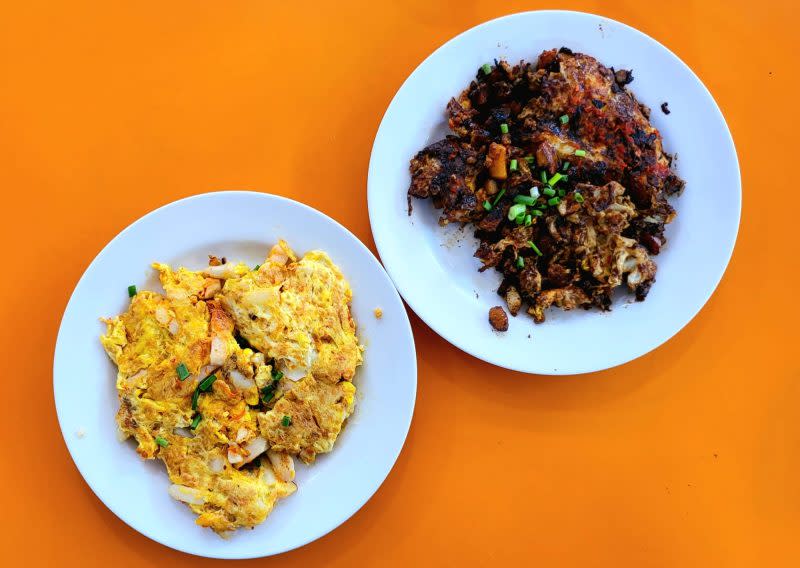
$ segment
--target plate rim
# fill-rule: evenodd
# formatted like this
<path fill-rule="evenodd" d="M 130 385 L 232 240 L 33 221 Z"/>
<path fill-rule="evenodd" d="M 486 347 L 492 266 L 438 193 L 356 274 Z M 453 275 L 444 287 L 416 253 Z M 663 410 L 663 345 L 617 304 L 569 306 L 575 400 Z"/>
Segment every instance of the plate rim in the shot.
<path fill-rule="evenodd" d="M 430 328 L 449 343 L 470 356 L 496 366 L 527 375 L 538 376 L 583 376 L 617 367 L 636 360 L 667 343 L 689 324 L 706 305 L 718 287 L 730 263 L 736 245 L 741 224 L 742 194 L 741 169 L 734 140 L 726 120 L 711 92 L 695 72 L 670 49 L 654 38 L 632 26 L 609 17 L 589 12 L 570 10 L 547 9 L 516 12 L 484 21 L 457 34 L 440 45 L 420 62 L 402 83 L 393 96 L 380 122 L 373 141 L 368 169 L 367 190 L 368 211 L 374 240 L 381 261 L 399 293 L 411 310 Z M 664 50 L 666 54 L 693 77 L 710 103 L 727 136 L 723 139 L 731 151 L 736 172 L 736 218 L 735 229 L 725 249 L 725 257 L 720 269 L 713 277 L 713 282 L 699 306 L 691 312 L 683 323 L 672 331 L 663 341 L 643 349 L 638 349 L 630 356 L 616 357 L 610 363 L 576 371 L 544 368 L 532 368 L 508 363 L 488 352 L 475 352 L 467 343 L 447 331 L 426 315 L 417 302 L 395 277 L 393 267 L 384 258 L 384 233 L 374 229 L 378 198 L 375 179 L 379 176 L 374 160 L 375 152 L 388 117 L 401 93 L 426 64 L 452 44 L 486 28 L 513 20 L 533 17 L 546 14 L 598 19 L 601 23 L 610 23 L 621 27 Z"/>
<path fill-rule="evenodd" d="M 366 504 L 377 492 L 393 470 L 406 443 L 415 411 L 418 386 L 418 364 L 416 354 L 416 343 L 408 314 L 403 305 L 402 297 L 380 261 L 362 241 L 341 223 L 324 213 L 306 204 L 291 198 L 266 192 L 247 190 L 215 190 L 191 195 L 160 205 L 134 220 L 107 242 L 84 269 L 74 286 L 60 319 L 53 355 L 53 398 L 59 430 L 72 462 L 86 485 L 97 499 L 122 522 L 136 532 L 163 546 L 193 556 L 225 560 L 265 558 L 282 554 L 305 546 L 333 532 L 346 522 Z M 74 440 L 68 434 L 62 421 L 60 406 L 64 404 L 63 398 L 59 397 L 56 378 L 59 361 L 64 356 L 60 347 L 64 324 L 78 289 L 89 271 L 108 251 L 111 245 L 146 220 L 168 209 L 179 207 L 186 202 L 228 196 L 252 197 L 269 200 L 275 199 L 306 210 L 312 214 L 324 218 L 340 230 L 362 250 L 386 280 L 389 288 L 401 307 L 403 316 L 399 324 L 407 336 L 411 352 L 412 384 L 410 406 L 403 423 L 402 442 L 391 457 L 391 465 L 370 491 L 365 492 L 366 498 L 356 501 L 329 527 L 320 532 L 303 539 L 300 543 L 289 546 L 280 546 L 273 552 L 248 554 L 220 554 L 191 550 L 178 543 L 168 543 L 148 527 L 140 527 L 124 512 L 109 504 L 88 480 L 73 451 Z"/>

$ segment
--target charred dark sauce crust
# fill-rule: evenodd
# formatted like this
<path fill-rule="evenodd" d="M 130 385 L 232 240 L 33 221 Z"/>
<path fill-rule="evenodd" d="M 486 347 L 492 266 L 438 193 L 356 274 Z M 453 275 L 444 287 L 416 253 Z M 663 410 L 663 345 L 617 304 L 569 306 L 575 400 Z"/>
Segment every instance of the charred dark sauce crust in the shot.
<path fill-rule="evenodd" d="M 429 198 L 442 213 L 440 223 L 473 223 L 480 245 L 475 255 L 483 262 L 482 271 L 494 266 L 505 277 L 497 293 L 505 297 L 513 316 L 523 302 L 536 322 L 544 321 L 544 311 L 553 304 L 567 310 L 575 307 L 609 309 L 615 287 L 625 284 L 641 302 L 655 280 L 656 266 L 652 259 L 665 243 L 664 228 L 676 215 L 666 198 L 683 190 L 684 182 L 670 169 L 672 158 L 662 150 L 661 134 L 649 123 L 649 109 L 639 103 L 626 86 L 634 79 L 630 71 L 609 69 L 591 57 L 565 48 L 543 52 L 535 64 L 523 62 L 515 66 L 497 60 L 489 75 L 480 70 L 473 83 L 446 107 L 452 134 L 420 151 L 411 161 L 411 184 L 408 193 L 410 213 L 412 197 Z M 558 205 L 539 207 L 544 214 L 533 218 L 530 227 L 508 220 L 508 212 L 516 195 L 530 195 L 531 188 L 545 189 L 540 172 L 551 178 L 557 171 L 569 177 L 556 186 L 566 192 Z M 575 150 L 586 151 L 585 157 L 576 155 Z M 508 125 L 508 133 L 500 131 L 503 124 Z M 508 167 L 516 159 L 516 170 Z M 494 205 L 487 211 L 486 201 Z"/>

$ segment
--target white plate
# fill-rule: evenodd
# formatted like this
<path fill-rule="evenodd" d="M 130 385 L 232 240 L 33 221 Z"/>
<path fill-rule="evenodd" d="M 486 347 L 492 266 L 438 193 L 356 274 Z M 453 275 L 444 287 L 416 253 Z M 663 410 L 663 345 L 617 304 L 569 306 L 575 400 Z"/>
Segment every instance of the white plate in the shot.
<path fill-rule="evenodd" d="M 741 195 L 740 175 L 734 145 L 722 115 L 709 92 L 686 65 L 659 43 L 631 27 L 600 16 L 567 11 L 543 11 L 517 14 L 489 21 L 457 36 L 429 56 L 402 85 L 385 114 L 376 137 L 369 166 L 368 197 L 371 226 L 382 261 L 405 301 L 433 330 L 464 351 L 493 364 L 528 373 L 549 374 L 577 374 L 609 368 L 645 354 L 677 333 L 703 307 L 718 283 L 732 254 L 739 223 Z M 498 59 L 535 61 L 542 51 L 563 46 L 591 55 L 609 67 L 633 69 L 635 80 L 630 86 L 640 101 L 652 108 L 652 123 L 663 135 L 666 151 L 678 154 L 677 171 L 686 182 L 685 193 L 672 201 L 679 215 L 666 231 L 669 243 L 655 259 L 659 267 L 656 281 L 645 302 L 634 303 L 619 293 L 610 313 L 548 310 L 546 323 L 537 325 L 524 313 L 512 319 L 507 333 L 493 332 L 486 317 L 490 306 L 505 304 L 495 292 L 501 276 L 493 270 L 478 274 L 480 262 L 472 256 L 477 246 L 470 230 L 451 225 L 444 230 L 437 225 L 439 213 L 429 200 L 413 200 L 413 215 L 407 216 L 407 191 L 410 181 L 409 160 L 422 148 L 447 134 L 445 104 L 467 86 L 483 63 Z M 664 115 L 658 107 L 667 100 L 672 114 Z"/>
<path fill-rule="evenodd" d="M 251 192 L 220 192 L 200 195 L 175 202 L 142 217 L 111 241 L 90 265 L 79 282 L 63 316 L 55 351 L 54 374 L 55 401 L 62 433 L 76 465 L 93 491 L 116 515 L 139 532 L 167 546 L 193 554 L 222 558 L 249 558 L 275 554 L 301 546 L 328 533 L 356 512 L 376 491 L 390 471 L 404 443 L 413 413 L 416 389 L 416 363 L 413 339 L 406 311 L 388 276 L 368 249 L 346 229 L 322 213 L 286 198 Z M 341 269 L 353 288 L 352 309 L 362 343 L 366 346 L 364 365 L 358 370 L 354 381 L 359 390 L 356 408 L 330 454 L 320 455 L 315 464 L 307 468 L 298 463 L 297 493 L 279 502 L 265 522 L 252 530 L 241 530 L 227 541 L 194 524 L 195 516 L 188 508 L 167 495 L 169 481 L 162 463 L 156 460 L 145 462 L 135 453 L 133 444 L 116 441 L 114 416 L 118 406 L 115 388 L 115 368 L 101 347 L 98 338 L 104 329 L 97 318 L 119 314 L 128 306 L 127 285 L 161 291 L 158 280 L 149 266 L 155 260 L 197 268 L 207 265 L 207 253 L 255 264 L 264 260 L 268 248 L 282 237 L 300 254 L 313 249 L 324 249 Z M 384 317 L 377 321 L 372 310 L 382 308 Z"/>

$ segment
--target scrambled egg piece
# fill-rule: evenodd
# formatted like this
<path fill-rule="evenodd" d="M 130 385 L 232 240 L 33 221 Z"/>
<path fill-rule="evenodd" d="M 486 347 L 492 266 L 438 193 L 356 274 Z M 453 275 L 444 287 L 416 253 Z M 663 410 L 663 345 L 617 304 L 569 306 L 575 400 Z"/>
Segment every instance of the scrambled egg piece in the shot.
<path fill-rule="evenodd" d="M 134 296 L 128 312 L 107 321 L 107 332 L 100 340 L 118 367 L 117 388 L 121 404 L 116 419 L 123 437 L 133 436 L 138 443 L 137 452 L 145 459 L 159 458 L 164 462 L 173 485 L 170 489 L 171 496 L 187 503 L 198 516 L 197 523 L 224 534 L 241 526 L 254 526 L 265 519 L 278 499 L 290 495 L 296 488 L 291 481 L 277 479 L 270 464 L 262 462 L 257 469 L 240 470 L 234 467 L 244 461 L 257 438 L 265 449 L 267 444 L 258 435 L 255 413 L 249 410 L 246 401 L 247 389 L 236 380 L 253 376 L 254 351 L 239 348 L 232 336 L 233 324 L 217 302 L 174 301 L 152 292 L 143 291 Z M 215 371 L 210 362 L 212 347 L 218 340 L 225 351 L 225 366 Z M 213 373 L 217 378 L 206 391 L 199 394 L 193 411 L 193 399 L 200 383 Z M 176 369 L 183 364 L 187 377 L 182 381 Z M 195 416 L 201 416 L 195 428 L 191 428 Z"/>
<path fill-rule="evenodd" d="M 220 299 L 234 319 L 237 329 L 248 342 L 269 357 L 275 359 L 277 367 L 291 379 L 300 379 L 310 374 L 319 380 L 330 382 L 353 379 L 356 367 L 362 362 L 362 347 L 359 345 L 349 307 L 352 296 L 350 286 L 325 252 L 311 251 L 299 260 L 284 241 L 273 247 L 268 258 L 257 270 L 226 281 Z"/>
<path fill-rule="evenodd" d="M 258 414 L 258 423 L 261 431 L 274 450 L 297 454 L 304 463 L 312 463 L 317 453 L 330 452 L 345 420 L 353 412 L 356 388 L 350 381 L 343 381 L 333 384 L 315 380 L 312 376 L 308 376 L 297 383 L 281 397 L 270 411 Z M 287 426 L 283 419 L 290 416 L 290 422 Z"/>
<path fill-rule="evenodd" d="M 343 425 L 354 409 L 355 387 L 351 380 L 363 356 L 349 308 L 351 290 L 339 270 L 323 252 L 310 252 L 300 261 L 283 241 L 258 270 L 211 257 L 210 266 L 200 272 L 154 263 L 166 295 L 142 290 L 132 298 L 129 309 L 120 316 L 103 320 L 108 327 L 100 342 L 119 369 L 116 382 L 120 403 L 116 419 L 122 438 L 134 437 L 142 458 L 163 460 L 172 484 L 169 495 L 187 504 L 198 516 L 196 522 L 225 536 L 240 527 L 252 527 L 264 521 L 277 501 L 295 492 L 293 455 L 310 464 L 318 453 L 331 451 Z"/>

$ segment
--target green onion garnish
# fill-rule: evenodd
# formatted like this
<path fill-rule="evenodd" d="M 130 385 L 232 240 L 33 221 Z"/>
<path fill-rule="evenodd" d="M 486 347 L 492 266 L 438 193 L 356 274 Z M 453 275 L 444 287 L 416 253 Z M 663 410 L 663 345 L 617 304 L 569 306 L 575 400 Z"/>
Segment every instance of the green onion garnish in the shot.
<path fill-rule="evenodd" d="M 533 165 L 535 160 L 533 156 L 527 156 L 524 158 L 529 165 Z"/>
<path fill-rule="evenodd" d="M 511 158 L 509 167 L 510 171 L 517 171 L 518 166 L 518 162 L 517 159 L 512 159 Z"/>
<path fill-rule="evenodd" d="M 201 421 L 202 419 L 202 415 L 198 413 L 193 419 L 190 428 L 193 430 L 195 430 Z"/>
<path fill-rule="evenodd" d="M 530 190 L 530 194 L 532 198 L 537 199 L 540 195 L 539 191 L 537 187 L 533 186 Z"/>
<path fill-rule="evenodd" d="M 544 194 L 550 197 L 555 196 L 556 192 L 553 188 L 549 187 L 547 187 L 542 190 L 543 195 Z"/>
<path fill-rule="evenodd" d="M 197 410 L 199 401 L 200 391 L 197 387 L 193 393 L 191 401 L 191 406 L 192 410 Z"/>
<path fill-rule="evenodd" d="M 524 268 L 525 262 L 524 263 L 524 259 L 522 256 L 518 256 L 516 262 L 516 266 L 521 269 L 522 268 Z"/>
<path fill-rule="evenodd" d="M 511 221 L 515 220 L 520 214 L 525 215 L 526 206 L 523 204 L 515 204 L 510 207 L 508 213 L 508 220 Z"/>
<path fill-rule="evenodd" d="M 586 155 L 586 151 L 581 149 L 574 151 L 574 155 L 578 156 L 579 157 L 583 157 Z"/>
<path fill-rule="evenodd" d="M 527 205 L 531 206 L 535 204 L 537 198 L 520 194 L 514 197 L 514 203 Z"/>
<path fill-rule="evenodd" d="M 181 382 L 188 378 L 190 374 L 185 364 L 181 363 L 176 367 L 176 372 L 179 378 Z"/>
<path fill-rule="evenodd" d="M 261 265 L 260 264 L 256 264 L 253 269 L 253 271 L 258 271 Z"/>
<path fill-rule="evenodd" d="M 507 124 L 508 123 L 502 123 L 500 126 L 500 130 L 502 134 L 506 134 L 509 132 L 509 128 Z"/>
<path fill-rule="evenodd" d="M 543 170 L 540 173 L 540 177 L 542 182 L 545 183 L 547 183 L 547 172 Z"/>
<path fill-rule="evenodd" d="M 560 202 L 560 198 L 558 197 L 553 197 L 549 199 L 547 203 L 551 206 L 558 205 Z"/>
<path fill-rule="evenodd" d="M 551 186 L 555 186 L 563 177 L 564 176 L 560 173 L 556 173 L 548 180 L 548 184 Z"/>
<path fill-rule="evenodd" d="M 505 188 L 504 188 L 499 191 L 492 204 L 493 206 L 497 204 L 498 202 L 502 197 L 505 194 L 506 190 Z"/>
<path fill-rule="evenodd" d="M 272 400 L 275 395 L 275 390 L 277 389 L 279 381 L 283 377 L 283 373 L 280 371 L 272 371 L 272 382 L 267 385 L 261 389 L 261 399 L 264 404 L 266 404 Z"/>
<path fill-rule="evenodd" d="M 567 175 L 563 175 L 563 177 L 561 179 L 566 182 L 567 180 L 568 182 L 569 177 Z"/>
<path fill-rule="evenodd" d="M 216 374 L 212 374 L 207 377 L 199 384 L 198 389 L 203 392 L 208 391 L 213 383 L 217 380 Z"/>
<path fill-rule="evenodd" d="M 565 161 L 562 167 L 562 171 L 566 171 L 565 172 L 569 169 L 570 165 L 570 163 L 569 161 Z"/>
<path fill-rule="evenodd" d="M 490 63 L 486 63 L 481 66 L 481 68 L 482 72 L 486 75 L 490 74 L 492 70 Z"/>
<path fill-rule="evenodd" d="M 569 121 L 569 116 L 565 114 L 565 115 L 560 116 L 559 119 L 562 125 L 563 124 L 567 124 Z"/>
<path fill-rule="evenodd" d="M 526 216 L 525 214 L 524 225 L 526 227 L 531 225 L 532 223 L 532 216 L 531 214 L 527 214 Z"/>
<path fill-rule="evenodd" d="M 535 253 L 539 256 L 542 256 L 542 252 L 540 250 L 531 240 L 527 241 L 528 246 L 533 249 Z"/>
<path fill-rule="evenodd" d="M 287 415 L 284 415 L 281 422 L 282 426 L 287 427 L 291 425 L 292 423 L 291 417 Z"/>
<path fill-rule="evenodd" d="M 130 298 L 134 297 L 137 293 L 137 289 L 135 285 L 132 285 L 128 286 L 128 293 Z"/>
<path fill-rule="evenodd" d="M 159 436 L 155 438 L 155 441 L 159 446 L 166 447 L 170 444 L 169 443 L 165 438 Z"/>
<path fill-rule="evenodd" d="M 486 211 L 490 211 L 492 208 L 492 204 L 487 199 L 485 202 L 484 200 L 483 206 Z"/>
<path fill-rule="evenodd" d="M 579 203 L 583 203 L 584 202 L 584 198 L 581 193 L 577 192 L 575 192 L 574 195 L 575 201 Z"/>
<path fill-rule="evenodd" d="M 544 213 L 540 210 L 538 209 L 534 209 L 530 212 L 535 216 L 542 216 L 543 214 Z"/>
<path fill-rule="evenodd" d="M 566 195 L 566 191 L 563 189 L 558 189 L 557 192 L 559 197 L 563 197 Z"/>

